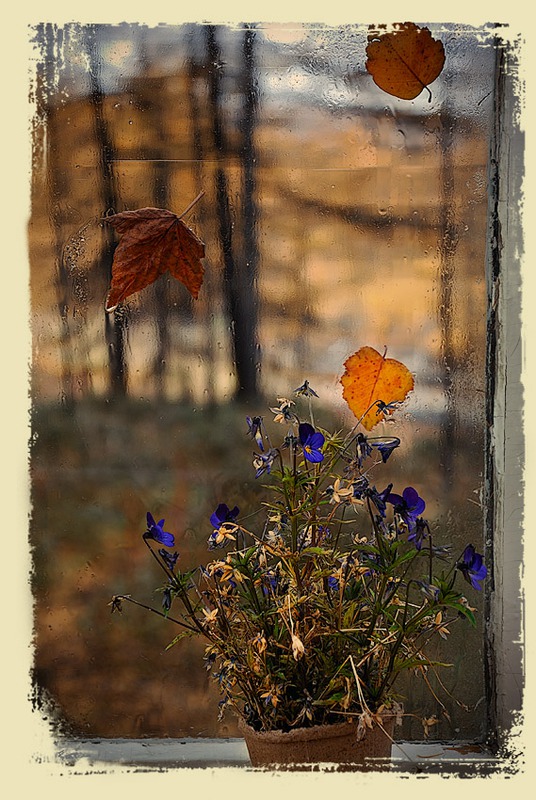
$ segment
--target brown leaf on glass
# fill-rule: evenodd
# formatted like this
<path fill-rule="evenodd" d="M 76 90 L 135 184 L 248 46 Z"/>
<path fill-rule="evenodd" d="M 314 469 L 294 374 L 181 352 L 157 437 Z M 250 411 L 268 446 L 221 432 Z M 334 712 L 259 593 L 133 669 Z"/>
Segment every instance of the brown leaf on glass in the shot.
<path fill-rule="evenodd" d="M 414 378 L 405 365 L 395 359 L 387 358 L 371 347 L 366 346 L 361 348 L 344 362 L 345 372 L 341 378 L 343 389 L 343 397 L 351 410 L 366 430 L 370 430 L 392 412 L 387 406 L 403 402 L 414 386 Z M 374 405 L 380 401 L 380 406 Z"/>
<path fill-rule="evenodd" d="M 168 272 L 185 285 L 193 297 L 197 298 L 203 279 L 204 270 L 201 260 L 205 254 L 205 245 L 183 221 L 180 217 L 168 210 L 150 207 L 131 211 L 126 211 L 104 218 L 113 227 L 121 237 L 114 254 L 111 285 L 106 302 L 106 311 L 111 312 L 130 295 L 147 287 L 161 275 Z"/>
<path fill-rule="evenodd" d="M 395 23 L 392 31 L 383 33 L 374 28 L 368 36 L 369 43 L 366 50 L 368 58 L 365 65 L 377 86 L 387 93 L 399 98 L 409 100 L 416 98 L 426 88 L 431 100 L 431 93 L 428 87 L 441 73 L 445 59 L 444 47 L 441 41 L 433 39 L 428 28 L 421 28 L 411 22 Z"/>

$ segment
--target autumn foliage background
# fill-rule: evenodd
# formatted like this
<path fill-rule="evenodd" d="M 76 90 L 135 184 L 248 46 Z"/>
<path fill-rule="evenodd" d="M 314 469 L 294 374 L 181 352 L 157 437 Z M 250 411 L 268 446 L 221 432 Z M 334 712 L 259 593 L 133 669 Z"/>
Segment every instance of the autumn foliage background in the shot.
<path fill-rule="evenodd" d="M 481 544 L 485 379 L 487 160 L 493 108 L 493 48 L 473 31 L 434 26 L 448 53 L 442 76 L 414 100 L 397 100 L 381 90 L 365 70 L 367 29 L 359 26 L 158 27 L 44 25 L 36 28 L 34 150 L 29 234 L 33 341 L 32 386 L 32 538 L 35 609 L 35 705 L 49 708 L 68 730 L 86 736 L 236 736 L 233 720 L 217 723 L 217 694 L 200 665 L 196 643 L 164 652 L 171 634 L 157 621 L 129 609 L 119 621 L 106 605 L 112 594 L 124 591 L 154 601 L 155 576 L 139 538 L 148 509 L 175 533 L 183 564 L 203 563 L 211 513 L 222 499 L 246 510 L 258 505 L 260 488 L 254 477 L 244 415 L 260 413 L 308 379 L 320 396 L 318 424 L 332 428 L 353 424 L 340 384 L 346 358 L 366 344 L 410 367 L 416 386 L 396 425 L 381 423 L 404 442 L 404 451 L 389 461 L 389 481 L 409 473 L 446 540 Z M 111 214 L 154 206 L 179 215 L 201 191 L 205 193 L 188 216 L 187 224 L 205 244 L 203 283 L 195 300 L 181 282 L 166 274 L 109 314 L 104 311 L 118 234 L 102 220 Z M 442 655 L 453 663 L 448 686 L 470 706 L 484 695 L 483 657 L 453 633 Z M 429 733 L 436 738 L 478 737 L 484 725 L 484 703 L 471 715 L 449 705 L 450 723 L 422 684 L 411 686 L 425 717 L 441 719 Z M 421 723 L 409 718 L 403 736 L 422 739 Z"/>

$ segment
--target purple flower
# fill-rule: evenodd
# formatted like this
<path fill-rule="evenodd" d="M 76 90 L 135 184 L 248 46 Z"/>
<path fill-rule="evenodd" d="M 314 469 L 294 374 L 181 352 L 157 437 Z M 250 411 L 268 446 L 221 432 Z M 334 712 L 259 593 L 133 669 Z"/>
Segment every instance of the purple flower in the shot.
<path fill-rule="evenodd" d="M 210 670 L 214 664 L 216 659 L 216 654 L 212 652 L 207 655 L 203 656 L 206 663 L 205 668 L 207 671 L 211 671 Z"/>
<path fill-rule="evenodd" d="M 382 518 L 385 517 L 386 503 L 391 495 L 390 494 L 393 484 L 391 483 L 382 492 L 378 492 L 375 487 L 370 487 L 365 490 L 365 494 L 372 500 Z"/>
<path fill-rule="evenodd" d="M 255 455 L 253 462 L 253 466 L 256 468 L 255 478 L 259 477 L 264 473 L 270 474 L 273 463 L 278 454 L 277 450 L 272 448 L 265 453 Z"/>
<path fill-rule="evenodd" d="M 318 395 L 312 388 L 309 384 L 308 380 L 305 380 L 301 386 L 294 390 L 294 394 L 298 396 L 304 396 L 309 397 L 313 396 L 318 398 Z"/>
<path fill-rule="evenodd" d="M 414 541 L 416 549 L 420 551 L 422 547 L 422 543 L 430 532 L 428 524 L 421 516 L 415 520 L 415 525 L 408 537 L 408 541 Z"/>
<path fill-rule="evenodd" d="M 262 578 L 262 590 L 264 595 L 268 595 L 276 592 L 278 585 L 278 577 L 273 571 L 265 572 Z"/>
<path fill-rule="evenodd" d="M 431 602 L 436 603 L 439 599 L 440 591 L 438 587 L 425 581 L 417 580 L 416 582 L 427 599 Z"/>
<path fill-rule="evenodd" d="M 219 526 L 221 528 L 213 530 L 207 541 L 209 550 L 213 550 L 217 548 L 223 548 L 232 542 L 234 542 L 236 537 L 225 528 Z"/>
<path fill-rule="evenodd" d="M 261 428 L 262 424 L 262 417 L 258 416 L 251 417 L 247 416 L 246 420 L 248 427 L 248 434 L 253 438 L 254 438 L 260 450 L 264 451 Z"/>
<path fill-rule="evenodd" d="M 309 461 L 315 463 L 321 462 L 324 458 L 320 450 L 324 443 L 325 439 L 321 433 L 314 430 L 313 426 L 308 423 L 300 423 L 298 431 L 299 435 L 299 440 L 303 450 L 304 457 Z"/>
<path fill-rule="evenodd" d="M 422 514 L 426 506 L 425 501 L 419 496 L 417 491 L 412 487 L 408 487 L 403 490 L 402 496 L 394 493 L 390 494 L 385 500 L 393 505 L 395 513 L 401 517 L 411 532 L 415 526 L 417 518 Z"/>
<path fill-rule="evenodd" d="M 358 433 L 356 443 L 356 460 L 360 468 L 365 459 L 372 453 L 372 448 L 368 441 L 367 437 L 362 434 L 363 433 Z"/>
<path fill-rule="evenodd" d="M 396 437 L 391 437 L 393 438 L 376 442 L 369 440 L 371 446 L 376 448 L 381 454 L 383 463 L 387 461 L 394 449 L 400 445 L 400 440 Z"/>
<path fill-rule="evenodd" d="M 470 583 L 474 589 L 480 591 L 483 587 L 478 583 L 485 580 L 487 573 L 487 569 L 483 562 L 483 557 L 475 551 L 474 547 L 470 544 L 465 549 L 462 555 L 462 561 L 457 564 L 457 568 L 461 571 L 466 581 Z"/>
<path fill-rule="evenodd" d="M 163 531 L 163 527 L 165 520 L 161 519 L 157 524 L 149 511 L 146 516 L 148 529 L 142 536 L 146 539 L 152 539 L 168 547 L 172 547 L 174 544 L 174 537 L 171 533 Z"/>
<path fill-rule="evenodd" d="M 332 537 L 331 538 L 331 533 L 330 528 L 322 525 L 319 525 L 317 529 L 317 544 L 321 544 L 325 542 L 330 542 Z"/>
<path fill-rule="evenodd" d="M 375 447 L 380 453 L 384 464 L 387 461 L 394 449 L 400 445 L 400 439 L 397 437 L 384 438 L 374 437 L 365 437 L 362 433 L 358 433 L 356 441 L 356 460 L 360 468 L 365 459 L 370 455 Z"/>
<path fill-rule="evenodd" d="M 361 574 L 365 577 L 370 577 L 376 572 L 380 562 L 379 554 L 375 553 L 360 553 L 359 560 L 360 565 L 368 568 L 367 571 Z"/>
<path fill-rule="evenodd" d="M 360 476 L 357 480 L 353 481 L 351 485 L 353 490 L 353 497 L 356 499 L 362 499 L 365 495 L 369 486 L 368 479 L 364 476 Z"/>
<path fill-rule="evenodd" d="M 225 580 L 232 588 L 236 588 L 237 584 L 232 578 L 226 576 Z M 212 575 L 218 578 L 221 579 L 224 574 L 223 570 L 221 569 L 216 569 Z"/>
<path fill-rule="evenodd" d="M 158 552 L 165 564 L 172 573 L 179 557 L 179 553 L 175 552 L 172 554 L 167 551 L 160 548 Z"/>
<path fill-rule="evenodd" d="M 234 523 L 239 513 L 239 509 L 236 505 L 231 511 L 226 504 L 220 503 L 210 518 L 210 522 L 217 531 L 223 523 L 227 522 Z"/>
<path fill-rule="evenodd" d="M 212 551 L 217 548 L 221 548 L 225 547 L 228 541 L 227 539 L 220 537 L 217 530 L 214 530 L 208 538 L 207 543 L 208 549 Z"/>
<path fill-rule="evenodd" d="M 444 561 L 450 560 L 452 547 L 449 543 L 449 545 L 442 545 L 440 546 L 432 545 L 432 552 L 433 556 L 438 558 Z"/>
<path fill-rule="evenodd" d="M 283 443 L 281 445 L 281 449 L 289 449 L 293 452 L 297 448 L 298 442 L 298 438 L 290 432 L 284 437 Z"/>
<path fill-rule="evenodd" d="M 329 576 L 327 581 L 328 585 L 329 588 L 333 591 L 338 591 L 339 589 L 339 581 L 337 577 L 333 576 Z"/>

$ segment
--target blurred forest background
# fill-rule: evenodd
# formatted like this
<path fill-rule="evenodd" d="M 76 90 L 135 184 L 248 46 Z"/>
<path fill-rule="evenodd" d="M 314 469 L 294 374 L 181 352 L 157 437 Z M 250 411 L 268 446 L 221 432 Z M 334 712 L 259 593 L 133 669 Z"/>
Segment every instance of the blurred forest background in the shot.
<path fill-rule="evenodd" d="M 386 428 L 403 440 L 382 476 L 398 490 L 409 484 L 419 489 L 440 541 L 484 547 L 483 489 L 486 387 L 486 250 L 488 238 L 488 158 L 494 120 L 494 80 L 498 44 L 489 31 L 457 26 L 428 26 L 445 43 L 446 65 L 431 91 L 408 103 L 378 90 L 365 70 L 366 26 L 189 24 L 178 26 L 43 24 L 33 30 L 35 58 L 31 70 L 33 117 L 32 209 L 29 230 L 33 350 L 31 443 L 33 583 L 35 603 L 34 702 L 64 729 L 81 736 L 238 736 L 234 719 L 217 720 L 217 692 L 201 662 L 202 647 L 189 641 L 165 651 L 176 630 L 132 605 L 113 617 L 107 604 L 116 592 L 159 606 L 159 576 L 141 541 L 148 509 L 176 534 L 183 568 L 205 562 L 210 514 L 221 500 L 246 512 L 259 504 L 263 488 L 254 477 L 244 415 L 263 414 L 270 425 L 269 407 L 308 379 L 319 395 L 314 418 L 322 426 L 353 426 L 339 383 L 345 358 L 366 344 L 404 362 L 415 373 L 416 387 L 406 406 Z M 197 300 L 178 282 L 166 275 L 108 315 L 103 311 L 117 237 L 103 216 L 152 205 L 180 214 L 201 191 L 205 191 L 186 221 L 206 244 L 205 279 Z M 482 613 L 476 633 L 460 625 L 437 654 L 452 663 L 445 685 L 470 711 L 443 696 L 449 717 L 418 678 L 406 688 L 414 714 L 438 718 L 431 738 L 479 738 L 486 727 Z M 423 729 L 416 715 L 405 722 L 404 736 L 423 739 Z"/>

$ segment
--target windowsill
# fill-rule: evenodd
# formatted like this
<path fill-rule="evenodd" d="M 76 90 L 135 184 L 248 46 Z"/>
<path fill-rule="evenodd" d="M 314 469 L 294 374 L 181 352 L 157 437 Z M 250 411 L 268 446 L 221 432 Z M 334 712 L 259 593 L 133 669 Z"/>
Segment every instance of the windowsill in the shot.
<path fill-rule="evenodd" d="M 247 767 L 252 771 L 244 739 L 65 739 L 57 743 L 56 760 L 68 767 L 83 768 L 86 773 L 93 767 L 101 771 L 104 764 L 119 765 L 137 770 L 158 769 L 233 767 Z M 422 743 L 408 742 L 393 745 L 390 770 L 415 773 L 432 773 L 485 774 L 498 771 L 505 766 L 503 760 L 495 756 L 483 746 L 474 744 L 426 742 Z M 336 764 L 326 768 L 338 771 Z M 302 769 L 311 770 L 317 767 L 303 767 Z"/>

